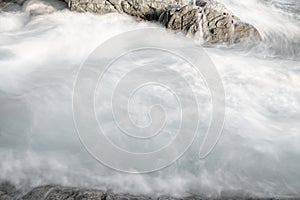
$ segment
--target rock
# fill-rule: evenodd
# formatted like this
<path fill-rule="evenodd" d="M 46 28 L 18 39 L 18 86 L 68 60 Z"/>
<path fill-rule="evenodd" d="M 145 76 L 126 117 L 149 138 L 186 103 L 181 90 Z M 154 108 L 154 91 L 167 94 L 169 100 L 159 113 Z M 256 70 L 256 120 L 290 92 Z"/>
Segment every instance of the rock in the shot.
<path fill-rule="evenodd" d="M 22 200 L 37 200 L 41 199 L 46 200 L 57 200 L 61 199 L 76 200 L 101 200 L 105 198 L 106 196 L 106 192 L 99 190 L 95 190 L 83 189 L 66 187 L 56 186 L 43 186 L 35 188 L 34 189 L 23 197 Z"/>
<path fill-rule="evenodd" d="M 196 6 L 203 7 L 207 4 L 207 1 L 205 0 L 196 0 Z"/>
<path fill-rule="evenodd" d="M 24 3 L 23 8 L 23 10 L 31 14 L 32 15 L 48 14 L 54 12 L 58 10 L 62 10 L 67 8 L 67 4 L 63 1 L 57 0 L 28 0 Z"/>
<path fill-rule="evenodd" d="M 18 11 L 22 9 L 22 6 L 25 0 L 0 0 L 0 11 L 9 12 L 14 11 Z"/>
<path fill-rule="evenodd" d="M 22 200 L 34 200 L 43 199 L 44 197 L 48 192 L 49 191 L 54 187 L 52 186 L 40 186 L 42 187 L 37 187 L 35 188 L 23 197 Z"/>
<path fill-rule="evenodd" d="M 0 191 L 1 191 L 6 194 L 10 196 L 15 196 L 18 192 L 16 188 L 13 184 L 8 181 L 4 181 L 0 183 Z"/>
<path fill-rule="evenodd" d="M 92 12 L 102 14 L 113 12 L 118 12 L 123 13 L 143 19 L 148 20 L 157 20 L 162 12 L 167 8 L 171 6 L 183 6 L 188 4 L 190 0 L 88 0 L 84 1 L 76 0 L 66 0 L 70 9 L 74 11 L 83 12 Z"/>
<path fill-rule="evenodd" d="M 253 25 L 243 22 L 222 4 L 212 0 L 197 0 L 195 5 L 191 5 L 190 0 L 87 0 L 83 1 L 79 0 L 66 0 L 71 10 L 82 12 L 93 12 L 101 14 L 112 12 L 126 13 L 127 14 L 142 19 L 150 21 L 158 21 L 166 28 L 178 32 L 182 32 L 190 37 L 197 39 L 203 39 L 207 44 L 222 43 L 231 44 L 245 41 L 249 41 L 253 42 L 262 40 L 258 31 Z"/>
<path fill-rule="evenodd" d="M 182 198 L 178 198 L 167 196 L 162 196 L 158 197 L 158 199 L 156 200 L 202 200 L 209 199 L 209 198 L 202 197 L 198 196 L 194 195 L 196 196 L 190 196 Z M 210 200 L 214 200 L 212 199 L 210 197 Z"/>
<path fill-rule="evenodd" d="M 16 199 L 12 197 L 5 193 L 1 191 L 0 192 L 0 200 L 14 200 Z"/>
<path fill-rule="evenodd" d="M 140 195 L 136 195 L 124 194 L 114 194 L 109 192 L 108 194 L 107 192 L 106 200 L 152 200 L 152 198 Z"/>
<path fill-rule="evenodd" d="M 244 40 L 249 41 L 249 40 L 253 41 L 257 41 L 261 40 L 261 37 L 257 29 L 253 26 L 249 24 L 241 22 L 238 22 L 234 24 L 234 32 L 232 37 L 231 40 L 232 43 L 236 43 L 244 41 Z"/>
<path fill-rule="evenodd" d="M 124 13 L 144 20 L 160 22 L 163 26 L 169 29 L 186 34 L 188 36 L 197 40 L 202 39 L 207 44 L 221 43 L 230 44 L 248 41 L 252 43 L 261 40 L 261 37 L 258 31 L 253 25 L 243 22 L 222 4 L 212 0 L 197 0 L 195 5 L 191 5 L 190 0 L 83 0 L 59 0 L 29 0 L 24 3 L 24 0 L 3 0 L 0 3 L 1 10 L 9 10 L 16 9 L 22 5 L 23 5 L 23 9 L 33 15 L 49 13 L 66 8 L 68 6 L 71 10 L 81 12 L 92 12 L 102 14 L 114 12 Z"/>
<path fill-rule="evenodd" d="M 174 30 L 178 32 L 182 32 L 189 36 L 195 36 L 200 31 L 199 26 L 200 26 L 201 8 L 189 5 L 187 5 L 180 8 L 172 8 L 168 9 L 161 14 L 159 20 L 160 23 L 168 29 L 170 29 Z"/>
<path fill-rule="evenodd" d="M 201 24 L 202 24 L 203 38 L 208 43 L 234 43 L 239 42 L 243 40 L 249 40 L 256 41 L 261 39 L 260 35 L 257 29 L 253 26 L 249 24 L 243 22 L 231 12 L 222 4 L 214 1 L 210 1 L 204 6 Z"/>
<path fill-rule="evenodd" d="M 246 199 L 258 200 L 262 198 L 251 197 L 243 192 L 239 192 L 233 191 L 226 193 L 222 192 L 220 198 L 216 198 L 201 196 L 193 195 L 185 197 L 174 197 L 166 195 L 161 196 L 157 197 L 152 197 L 140 195 L 122 194 L 117 194 L 110 191 L 96 190 L 78 188 L 58 186 L 41 186 L 34 189 L 19 200 L 156 200 L 154 199 L 161 200 L 212 200 L 231 199 L 247 200 Z M 16 199 L 0 191 L 0 200 L 16 200 Z M 275 198 L 269 198 L 275 200 Z"/>

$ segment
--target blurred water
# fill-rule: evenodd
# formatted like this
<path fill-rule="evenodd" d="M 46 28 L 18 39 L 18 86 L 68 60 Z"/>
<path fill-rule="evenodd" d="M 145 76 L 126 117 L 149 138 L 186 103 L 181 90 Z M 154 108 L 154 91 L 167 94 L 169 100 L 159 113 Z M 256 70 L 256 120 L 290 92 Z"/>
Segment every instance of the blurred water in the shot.
<path fill-rule="evenodd" d="M 226 121 L 222 137 L 212 154 L 205 160 L 199 160 L 197 156 L 198 148 L 197 144 L 190 149 L 183 158 L 170 167 L 158 172 L 146 175 L 129 175 L 116 172 L 100 165 L 82 147 L 75 132 L 72 116 L 72 88 L 79 66 L 96 47 L 109 38 L 120 33 L 138 28 L 159 26 L 144 22 L 138 22 L 129 17 L 113 14 L 102 16 L 72 13 L 65 10 L 43 15 L 31 16 L 25 11 L 0 13 L 0 174 L 0 180 L 9 180 L 24 192 L 32 187 L 44 184 L 57 184 L 101 188 L 110 188 L 116 191 L 133 193 L 186 195 L 192 193 L 217 196 L 224 192 L 236 194 L 241 193 L 262 196 L 300 196 L 300 122 L 300 37 L 299 14 L 300 6 L 297 0 L 243 0 L 220 0 L 243 20 L 256 26 L 263 37 L 263 42 L 253 47 L 244 47 L 240 45 L 229 47 L 217 46 L 205 49 L 216 66 L 222 78 L 226 94 Z M 207 128 L 211 110 L 208 91 L 200 78 L 195 86 L 202 112 L 200 118 L 200 131 Z M 185 76 L 192 76 L 190 71 L 183 65 L 176 68 Z M 112 139 L 124 146 L 131 146 L 112 133 Z M 139 116 L 134 119 L 144 124 L 148 117 Z M 163 61 L 167 60 L 165 55 L 154 55 Z M 167 93 L 162 100 L 169 101 Z M 149 100 L 143 93 L 141 99 Z M 143 107 L 134 107 L 133 112 L 137 110 Z M 122 66 L 126 67 L 128 63 L 124 62 Z M 144 55 L 140 55 L 141 63 Z M 107 122 L 107 128 L 111 122 Z"/>

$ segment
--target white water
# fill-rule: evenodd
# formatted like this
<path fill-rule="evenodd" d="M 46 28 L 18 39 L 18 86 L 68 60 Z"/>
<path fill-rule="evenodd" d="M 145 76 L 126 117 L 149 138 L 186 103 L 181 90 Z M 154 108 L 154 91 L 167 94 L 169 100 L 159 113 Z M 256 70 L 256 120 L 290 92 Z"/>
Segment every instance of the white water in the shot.
<path fill-rule="evenodd" d="M 242 19 L 255 25 L 263 35 L 264 41 L 256 47 L 245 47 L 237 46 L 228 48 L 222 47 L 206 48 L 207 52 L 215 64 L 222 78 L 226 94 L 226 121 L 222 137 L 212 154 L 204 161 L 197 158 L 198 146 L 192 147 L 185 156 L 169 168 L 147 175 L 128 175 L 111 170 L 101 165 L 90 157 L 83 149 L 75 133 L 72 115 L 72 89 L 77 70 L 86 57 L 100 44 L 111 37 L 120 33 L 138 28 L 157 26 L 146 22 L 137 22 L 132 18 L 115 14 L 102 16 L 72 13 L 66 10 L 44 15 L 29 16 L 27 12 L 0 13 L 0 159 L 0 180 L 8 180 L 24 191 L 38 185 L 53 184 L 99 188 L 110 188 L 115 191 L 148 194 L 169 194 L 176 195 L 201 194 L 218 197 L 222 191 L 236 194 L 245 193 L 261 196 L 300 196 L 300 190 L 300 60 L 300 42 L 299 7 L 297 0 L 273 1 L 243 0 L 222 0 L 222 2 Z M 209 109 L 203 109 L 204 114 L 200 120 L 203 129 L 207 128 Z M 203 92 L 200 84 L 199 94 L 204 105 L 209 106 L 207 94 Z M 189 71 L 182 70 L 183 74 L 189 75 Z"/>

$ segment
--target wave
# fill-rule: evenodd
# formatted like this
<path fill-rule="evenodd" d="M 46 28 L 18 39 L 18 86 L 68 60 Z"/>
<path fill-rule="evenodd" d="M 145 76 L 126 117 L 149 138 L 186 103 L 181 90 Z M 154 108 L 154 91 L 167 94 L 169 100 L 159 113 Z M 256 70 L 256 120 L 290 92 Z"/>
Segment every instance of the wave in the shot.
<path fill-rule="evenodd" d="M 195 143 L 183 157 L 170 167 L 155 173 L 140 175 L 123 174 L 102 166 L 89 155 L 82 147 L 74 129 L 72 114 L 72 88 L 80 65 L 97 46 L 115 35 L 140 28 L 159 27 L 159 25 L 143 22 L 138 22 L 130 17 L 117 14 L 110 14 L 101 16 L 85 13 L 74 13 L 64 10 L 42 15 L 31 15 L 27 11 L 5 12 L 0 13 L 0 157 L 0 180 L 8 180 L 15 184 L 23 193 L 33 187 L 45 184 L 51 184 L 112 189 L 117 192 L 127 192 L 141 194 L 169 194 L 181 196 L 188 194 L 202 194 L 213 197 L 223 193 L 238 194 L 246 194 L 263 197 L 290 197 L 299 196 L 300 136 L 299 132 L 300 104 L 300 70 L 299 66 L 300 46 L 299 6 L 297 1 L 220 0 L 242 20 L 257 26 L 264 39 L 259 45 L 244 48 L 240 46 L 222 47 L 215 46 L 205 49 L 218 70 L 223 82 L 226 95 L 226 120 L 222 137 L 213 152 L 204 160 L 198 160 L 199 142 Z M 211 105 L 209 93 L 202 79 L 194 78 L 199 81 L 194 85 L 202 113 L 200 117 L 200 132 L 207 129 L 211 113 Z M 163 54 L 145 52 L 132 59 L 142 62 L 149 62 L 148 56 L 153 54 L 161 62 L 169 62 L 185 77 L 196 77 L 182 64 L 178 67 Z M 111 132 L 111 139 L 122 146 L 130 148 L 147 148 L 142 146 L 132 146 L 131 142 L 126 143 Z M 126 70 L 133 57 L 129 57 L 118 65 Z M 147 102 L 157 100 L 142 93 L 140 98 Z M 148 120 L 147 115 L 138 115 L 136 119 L 144 123 Z M 173 128 L 177 126 L 176 115 L 171 113 Z M 174 102 L 166 96 L 161 95 L 164 101 Z M 105 127 L 114 126 L 108 119 Z M 135 109 L 142 110 L 144 105 L 137 105 Z M 114 82 L 116 74 L 112 74 L 110 81 Z M 155 87 L 151 91 L 160 94 Z M 154 147 L 161 145 L 159 141 Z M 172 136 L 162 138 L 166 140 Z"/>

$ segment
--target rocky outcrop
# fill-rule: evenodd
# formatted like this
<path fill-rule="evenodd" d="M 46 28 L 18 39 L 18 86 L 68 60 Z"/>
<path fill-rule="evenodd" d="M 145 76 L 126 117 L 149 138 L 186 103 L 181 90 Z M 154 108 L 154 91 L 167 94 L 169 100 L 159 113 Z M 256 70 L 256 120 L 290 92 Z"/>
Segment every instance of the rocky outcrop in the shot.
<path fill-rule="evenodd" d="M 203 38 L 206 43 L 225 43 L 229 44 L 244 41 L 249 41 L 253 42 L 261 40 L 258 30 L 253 26 L 247 23 L 243 22 L 222 4 L 215 1 L 196 0 L 196 5 L 192 5 L 190 0 L 66 0 L 71 10 L 82 12 L 93 12 L 103 14 L 113 12 L 125 13 L 129 15 L 134 16 L 141 19 L 159 22 L 168 29 L 171 29 L 178 32 L 182 32 L 197 39 Z"/>
<path fill-rule="evenodd" d="M 197 1 L 197 6 L 193 6 L 189 5 L 181 8 L 171 8 L 162 13 L 159 20 L 166 28 L 171 29 L 177 31 L 179 30 L 190 36 L 202 37 L 206 43 L 235 43 L 240 42 L 246 40 L 254 41 L 258 41 L 261 39 L 259 33 L 255 27 L 249 24 L 243 22 L 226 8 L 225 6 L 220 3 L 213 1 L 208 2 L 202 1 Z"/>
<path fill-rule="evenodd" d="M 233 196 L 232 194 L 228 196 L 228 195 L 223 196 L 221 192 L 221 197 L 217 198 L 207 197 L 194 195 L 185 197 L 177 198 L 179 197 L 173 197 L 166 195 L 161 196 L 157 197 L 152 197 L 140 195 L 122 194 L 117 194 L 110 191 L 96 190 L 76 188 L 57 186 L 43 186 L 35 188 L 24 196 L 20 198 L 15 198 L 5 193 L 0 191 L 0 200 L 218 200 L 225 199 L 230 200 L 228 199 L 244 200 L 248 199 L 249 200 L 258 200 L 263 198 L 250 197 L 249 195 Z M 264 200 L 272 199 L 273 200 L 280 200 L 280 198 L 264 198 Z M 297 197 L 293 199 L 298 199 Z M 284 199 L 287 200 L 287 198 Z"/>
<path fill-rule="evenodd" d="M 18 200 L 145 200 L 160 199 L 160 200 L 175 199 L 171 197 L 163 196 L 156 198 L 141 195 L 121 194 L 117 194 L 110 191 L 96 190 L 84 189 L 67 187 L 57 186 L 41 186 L 34 189 Z M 17 199 L 10 196 L 0 191 L 0 200 L 17 200 Z M 190 199 L 189 197 L 185 199 Z"/>
<path fill-rule="evenodd" d="M 74 11 L 83 12 L 93 12 L 103 14 L 114 12 L 125 13 L 142 19 L 149 20 L 158 20 L 159 15 L 163 12 L 166 8 L 176 6 L 183 6 L 188 4 L 190 0 L 66 0 L 70 9 Z"/>
<path fill-rule="evenodd" d="M 234 43 L 239 42 L 243 40 L 247 40 L 256 41 L 261 39 L 258 30 L 253 26 L 249 24 L 243 22 L 223 5 L 220 3 L 213 1 L 211 1 L 204 6 L 202 10 L 202 19 L 201 21 L 203 33 L 203 37 L 206 42 L 213 43 L 218 43 L 222 42 L 227 43 Z"/>
<path fill-rule="evenodd" d="M 191 3 L 191 0 L 0 0 L 0 10 L 11 11 L 21 9 L 28 12 L 32 15 L 44 14 L 53 12 L 57 10 L 61 10 L 67 7 L 72 11 L 83 12 L 91 12 L 101 14 L 115 12 L 127 14 L 143 20 L 159 22 L 168 29 L 174 30 L 176 32 L 181 32 L 192 38 L 199 40 L 203 40 L 206 44 L 223 43 L 230 44 L 247 41 L 254 42 L 260 41 L 261 37 L 258 31 L 254 26 L 242 21 L 230 11 L 222 4 L 213 0 L 196 0 L 195 5 Z"/>
<path fill-rule="evenodd" d="M 75 188 L 62 187 L 54 186 L 41 186 L 43 187 L 38 187 L 34 189 L 23 197 L 22 200 L 37 200 L 41 199 L 46 200 L 58 200 L 62 199 L 62 200 L 66 199 L 71 200 L 101 200 L 106 198 L 107 194 L 105 191 L 97 190 L 87 190 Z"/>

